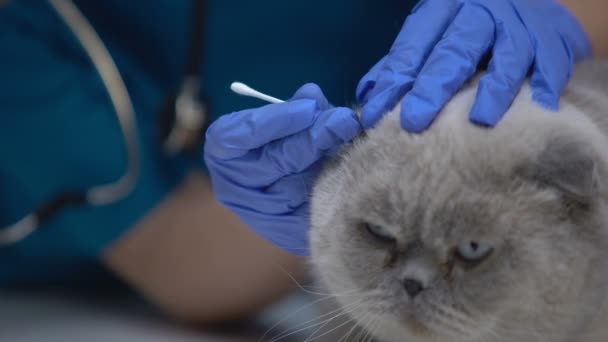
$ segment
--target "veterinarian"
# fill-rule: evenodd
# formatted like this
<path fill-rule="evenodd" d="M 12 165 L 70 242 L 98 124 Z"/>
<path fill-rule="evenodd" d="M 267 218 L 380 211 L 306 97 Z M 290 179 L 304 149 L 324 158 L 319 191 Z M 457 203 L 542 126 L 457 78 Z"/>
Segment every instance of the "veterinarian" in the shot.
<path fill-rule="evenodd" d="M 315 80 L 335 102 L 349 101 L 359 78 L 386 51 L 412 5 L 412 1 L 390 0 L 382 7 L 367 1 L 277 1 L 254 2 L 208 1 L 200 28 L 192 20 L 201 1 L 183 0 L 133 1 L 74 1 L 76 10 L 65 1 L 0 0 L 0 112 L 3 118 L 0 127 L 0 241 L 0 287 L 43 285 L 108 285 L 117 277 L 164 311 L 181 320 L 204 322 L 238 318 L 256 311 L 290 292 L 295 286 L 288 274 L 299 275 L 303 261 L 262 239 L 215 199 L 202 158 L 199 140 L 193 152 L 174 153 L 180 149 L 179 129 L 171 141 L 167 127 L 176 119 L 166 107 L 185 107 L 186 118 L 197 109 L 188 90 L 197 89 L 208 122 L 234 109 L 258 106 L 261 102 L 236 95 L 228 90 L 231 81 L 241 80 L 279 96 L 289 96 L 300 84 Z M 202 45 L 193 68 L 189 57 L 193 38 Z M 198 67 L 201 81 L 193 86 L 186 77 Z M 127 90 L 127 98 L 113 72 L 113 62 Z M 109 76 L 102 80 L 91 55 Z M 110 98 L 106 83 L 110 84 L 118 106 Z M 175 104 L 173 95 L 183 95 Z M 194 34 L 203 29 L 200 39 Z M 61 5 L 60 13 L 53 5 Z"/>

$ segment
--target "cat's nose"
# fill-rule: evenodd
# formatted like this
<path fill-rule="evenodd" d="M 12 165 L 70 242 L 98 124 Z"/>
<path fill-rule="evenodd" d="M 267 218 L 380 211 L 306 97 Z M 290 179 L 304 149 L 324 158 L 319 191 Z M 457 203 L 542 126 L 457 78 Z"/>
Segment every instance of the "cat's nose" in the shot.
<path fill-rule="evenodd" d="M 407 278 L 403 280 L 403 285 L 410 298 L 414 298 L 424 290 L 424 288 L 423 284 L 419 281 L 415 279 L 409 278 Z"/>

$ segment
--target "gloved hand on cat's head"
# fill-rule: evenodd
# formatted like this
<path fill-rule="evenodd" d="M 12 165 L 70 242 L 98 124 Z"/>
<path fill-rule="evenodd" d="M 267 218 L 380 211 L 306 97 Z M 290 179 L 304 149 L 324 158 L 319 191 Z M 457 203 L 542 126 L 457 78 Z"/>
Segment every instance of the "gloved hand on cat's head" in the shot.
<path fill-rule="evenodd" d="M 208 128 L 204 150 L 204 156 L 216 196 L 220 202 L 239 216 L 241 220 L 257 233 L 282 249 L 297 255 L 308 255 L 309 197 L 323 160 L 334 153 L 343 145 L 349 142 L 360 133 L 362 129 L 354 112 L 350 108 L 333 107 L 324 96 L 320 88 L 312 83 L 300 88 L 288 102 L 268 105 L 259 108 L 246 110 L 222 116 Z"/>
<path fill-rule="evenodd" d="M 591 55 L 591 44 L 582 26 L 569 11 L 555 0 L 421 0 L 407 19 L 390 52 L 373 67 L 361 80 L 357 89 L 357 100 L 363 107 L 361 120 L 366 129 L 371 127 L 402 98 L 401 126 L 409 132 L 421 132 L 428 128 L 446 102 L 474 75 L 480 62 L 490 54 L 491 58 L 488 71 L 481 82 L 475 103 L 470 114 L 471 121 L 484 126 L 493 127 L 500 121 L 531 71 L 531 83 L 534 93 L 533 100 L 549 109 L 557 109 L 561 94 L 572 72 L 573 64 Z"/>

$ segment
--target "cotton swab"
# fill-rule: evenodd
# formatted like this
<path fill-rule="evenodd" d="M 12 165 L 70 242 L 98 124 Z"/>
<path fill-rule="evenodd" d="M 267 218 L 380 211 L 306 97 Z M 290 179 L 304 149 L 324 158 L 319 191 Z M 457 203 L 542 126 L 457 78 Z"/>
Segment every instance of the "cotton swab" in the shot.
<path fill-rule="evenodd" d="M 286 102 L 279 99 L 265 94 L 258 91 L 250 87 L 243 83 L 239 82 L 233 82 L 230 87 L 232 91 L 238 94 L 245 96 L 253 97 L 271 103 L 281 103 Z"/>

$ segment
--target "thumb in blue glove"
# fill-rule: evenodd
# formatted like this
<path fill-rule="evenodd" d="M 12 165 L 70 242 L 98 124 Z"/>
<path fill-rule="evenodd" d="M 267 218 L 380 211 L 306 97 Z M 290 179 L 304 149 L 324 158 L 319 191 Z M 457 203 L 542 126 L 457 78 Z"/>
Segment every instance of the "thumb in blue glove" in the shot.
<path fill-rule="evenodd" d="M 259 108 L 246 110 L 222 116 L 208 128 L 204 150 L 204 158 L 209 171 L 215 194 L 219 201 L 238 215 L 243 222 L 260 235 L 286 251 L 298 255 L 308 255 L 309 198 L 314 181 L 325 158 L 350 141 L 361 132 L 361 127 L 352 109 L 331 106 L 317 85 L 307 84 L 300 88 L 288 102 L 268 105 Z"/>
<path fill-rule="evenodd" d="M 420 132 L 427 129 L 447 101 L 474 75 L 481 60 L 488 55 L 492 55 L 487 74 L 481 79 L 476 100 L 470 115 L 471 120 L 478 124 L 491 127 L 497 124 L 508 109 L 531 71 L 530 83 L 533 90 L 533 97 L 536 102 L 551 110 L 557 110 L 561 94 L 571 76 L 574 63 L 591 55 L 590 42 L 582 27 L 568 10 L 554 0 L 421 0 L 411 13 L 387 56 L 380 60 L 361 80 L 357 89 L 357 101 L 363 105 L 362 122 L 365 128 L 375 125 L 379 119 L 402 99 L 401 123 L 403 128 L 411 132 Z"/>

